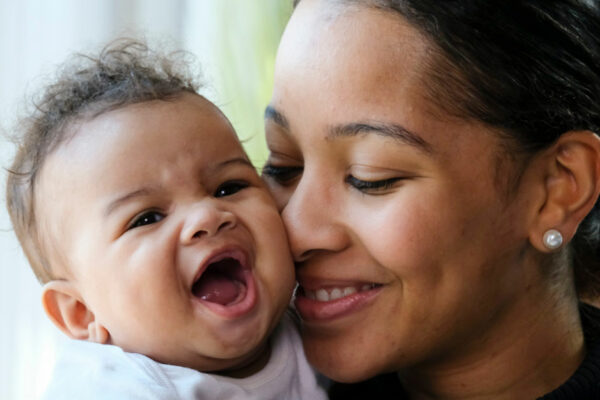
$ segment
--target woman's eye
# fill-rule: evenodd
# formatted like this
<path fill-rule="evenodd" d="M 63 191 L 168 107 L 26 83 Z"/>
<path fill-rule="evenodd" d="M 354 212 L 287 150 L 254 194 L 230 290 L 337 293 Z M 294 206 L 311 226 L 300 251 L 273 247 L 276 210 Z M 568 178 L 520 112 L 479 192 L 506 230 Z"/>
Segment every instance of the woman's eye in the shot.
<path fill-rule="evenodd" d="M 243 189 L 247 188 L 250 185 L 246 182 L 242 181 L 229 181 L 220 185 L 214 193 L 214 197 L 223 197 L 232 195 L 238 192 Z"/>
<path fill-rule="evenodd" d="M 165 217 L 162 213 L 155 211 L 150 211 L 142 214 L 135 218 L 131 224 L 128 229 L 131 229 L 139 227 L 156 223 L 160 221 Z"/>
<path fill-rule="evenodd" d="M 275 166 L 271 164 L 266 164 L 263 168 L 262 175 L 274 181 L 279 184 L 284 185 L 290 183 L 297 177 L 302 174 L 303 168 L 301 167 L 297 167 Z"/>
<path fill-rule="evenodd" d="M 367 181 L 359 179 L 351 175 L 346 178 L 346 183 L 358 190 L 364 192 L 377 194 L 380 192 L 384 192 L 392 188 L 400 181 L 405 178 L 397 177 L 380 180 L 372 181 Z"/>

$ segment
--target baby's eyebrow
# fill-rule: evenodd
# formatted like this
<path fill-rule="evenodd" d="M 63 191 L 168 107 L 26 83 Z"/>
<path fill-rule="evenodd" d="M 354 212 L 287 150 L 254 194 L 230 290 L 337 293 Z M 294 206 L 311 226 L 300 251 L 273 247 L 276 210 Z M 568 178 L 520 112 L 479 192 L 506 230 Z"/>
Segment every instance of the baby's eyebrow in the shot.
<path fill-rule="evenodd" d="M 207 180 L 211 176 L 215 175 L 220 171 L 227 168 L 231 168 L 231 166 L 241 166 L 250 168 L 254 170 L 257 169 L 253 165 L 248 158 L 240 156 L 241 157 L 235 157 L 222 161 L 211 166 L 203 169 L 202 174 Z"/>
<path fill-rule="evenodd" d="M 105 217 L 109 216 L 113 211 L 123 204 L 133 199 L 140 197 L 148 196 L 159 191 L 161 187 L 142 187 L 144 188 L 137 189 L 120 196 L 110 202 L 105 209 L 104 213 Z M 210 170 L 210 174 L 216 173 L 217 170 L 227 167 L 229 165 L 236 164 L 246 166 L 253 169 L 255 168 L 248 159 L 243 157 L 234 157 L 214 165 Z"/>
<path fill-rule="evenodd" d="M 140 188 L 142 189 L 135 190 L 119 197 L 109 203 L 105 210 L 104 215 L 107 216 L 111 214 L 114 210 L 124 203 L 134 198 L 139 197 L 147 196 L 156 191 L 151 188 Z"/>
<path fill-rule="evenodd" d="M 247 158 L 243 157 L 236 157 L 219 163 L 212 168 L 215 169 L 220 169 L 233 164 L 239 164 L 253 168 L 255 167 L 252 164 Z"/>

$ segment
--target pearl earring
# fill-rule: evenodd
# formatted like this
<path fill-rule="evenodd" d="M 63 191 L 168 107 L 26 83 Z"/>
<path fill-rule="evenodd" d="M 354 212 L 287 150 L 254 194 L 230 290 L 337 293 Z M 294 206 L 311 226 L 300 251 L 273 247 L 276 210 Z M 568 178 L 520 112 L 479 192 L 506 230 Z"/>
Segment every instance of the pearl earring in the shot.
<path fill-rule="evenodd" d="M 550 250 L 554 250 L 560 248 L 563 243 L 563 237 L 561 233 L 557 230 L 553 229 L 549 229 L 544 233 L 543 238 L 544 245 Z"/>

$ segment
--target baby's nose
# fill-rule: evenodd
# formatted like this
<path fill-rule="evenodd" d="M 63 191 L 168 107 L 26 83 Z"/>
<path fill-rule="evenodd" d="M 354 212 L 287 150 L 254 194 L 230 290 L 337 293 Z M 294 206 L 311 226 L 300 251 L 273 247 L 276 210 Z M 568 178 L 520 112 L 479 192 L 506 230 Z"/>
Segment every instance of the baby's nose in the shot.
<path fill-rule="evenodd" d="M 199 204 L 194 207 L 187 216 L 184 226 L 181 233 L 181 239 L 183 244 L 189 244 L 200 238 L 213 236 L 222 231 L 233 228 L 237 223 L 235 215 L 231 212 L 209 202 L 210 203 Z"/>

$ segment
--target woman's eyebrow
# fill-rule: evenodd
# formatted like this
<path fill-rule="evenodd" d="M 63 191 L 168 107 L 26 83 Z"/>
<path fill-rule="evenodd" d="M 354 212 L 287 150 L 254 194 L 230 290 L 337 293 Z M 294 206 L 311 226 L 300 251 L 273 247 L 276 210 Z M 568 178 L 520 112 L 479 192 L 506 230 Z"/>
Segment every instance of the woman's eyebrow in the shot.
<path fill-rule="evenodd" d="M 277 110 L 272 106 L 268 105 L 265 110 L 264 118 L 269 119 L 286 129 L 289 130 L 289 124 L 285 116 Z"/>
<path fill-rule="evenodd" d="M 428 154 L 434 153 L 432 145 L 420 136 L 397 124 L 384 122 L 369 122 L 360 122 L 336 125 L 329 128 L 328 138 L 347 137 L 369 134 L 374 134 L 391 138 L 395 140 L 414 147 Z"/>
<path fill-rule="evenodd" d="M 398 124 L 374 121 L 368 121 L 364 122 L 359 122 L 336 125 L 329 128 L 327 138 L 348 137 L 367 134 L 375 134 L 393 139 L 416 148 L 425 153 L 430 154 L 434 153 L 433 148 L 428 142 L 419 135 L 409 130 Z M 284 129 L 289 130 L 289 123 L 284 115 L 272 106 L 270 105 L 265 108 L 265 119 L 269 119 L 279 125 Z"/>

